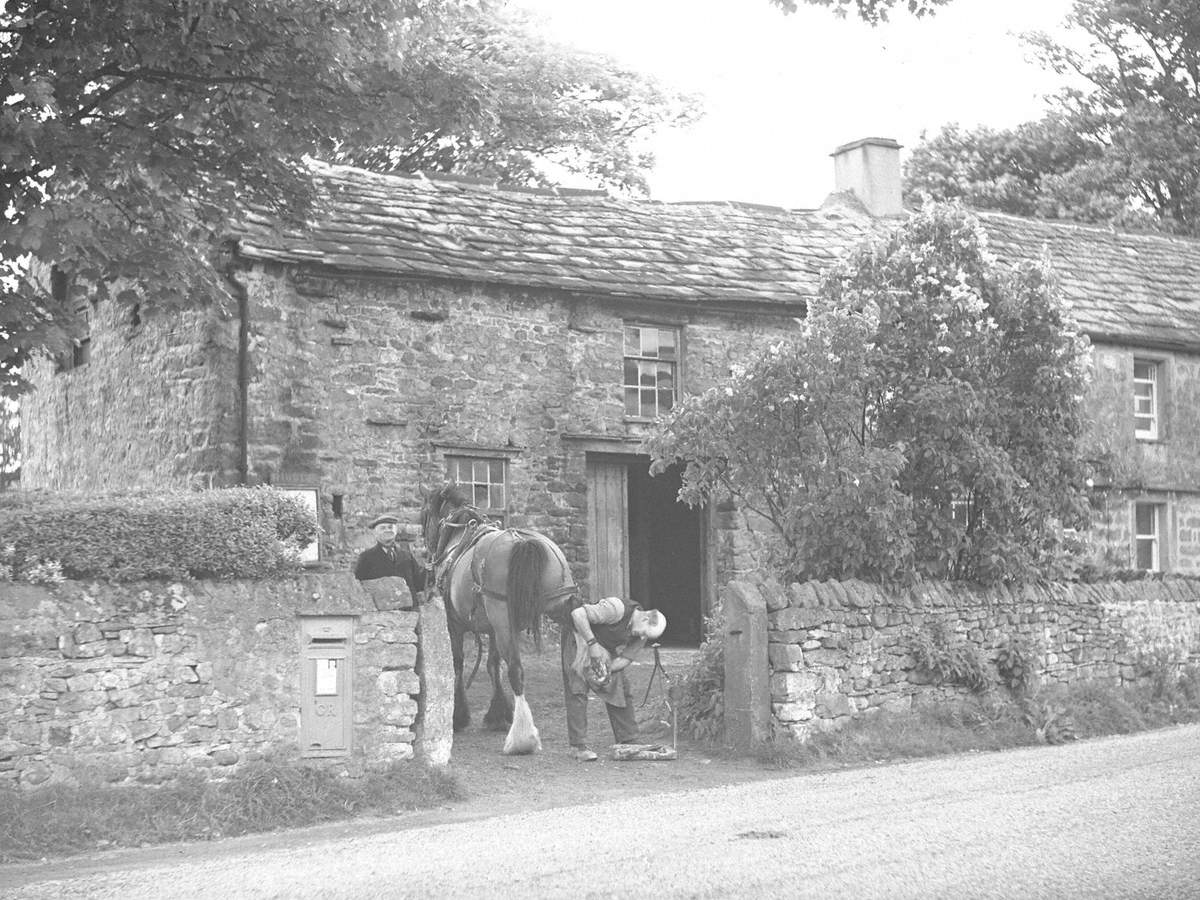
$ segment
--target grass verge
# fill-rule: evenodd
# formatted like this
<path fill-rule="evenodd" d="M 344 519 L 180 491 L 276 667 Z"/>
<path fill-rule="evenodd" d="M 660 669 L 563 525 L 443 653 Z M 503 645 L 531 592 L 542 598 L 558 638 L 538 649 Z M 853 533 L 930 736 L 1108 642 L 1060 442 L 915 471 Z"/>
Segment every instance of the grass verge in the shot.
<path fill-rule="evenodd" d="M 318 768 L 261 763 L 245 766 L 223 781 L 207 781 L 200 775 L 192 775 L 166 786 L 52 785 L 34 790 L 0 789 L 0 862 L 28 860 L 108 848 L 141 846 L 174 841 L 212 839 L 430 807 L 446 800 L 462 799 L 456 779 L 444 771 L 409 763 L 397 763 L 385 771 L 369 773 L 360 778 L 346 778 Z"/>
<path fill-rule="evenodd" d="M 1176 679 L 1149 685 L 1115 688 L 1091 681 L 1041 690 L 1031 695 L 1010 696 L 995 692 L 971 696 L 951 705 L 921 704 L 908 713 L 881 713 L 851 721 L 846 727 L 834 732 L 813 734 L 803 745 L 791 740 L 768 741 L 755 753 L 760 762 L 773 767 L 790 768 L 855 765 L 967 752 L 990 751 L 1042 743 L 1061 743 L 1071 740 L 1137 732 L 1200 720 L 1200 667 L 1193 666 Z"/>

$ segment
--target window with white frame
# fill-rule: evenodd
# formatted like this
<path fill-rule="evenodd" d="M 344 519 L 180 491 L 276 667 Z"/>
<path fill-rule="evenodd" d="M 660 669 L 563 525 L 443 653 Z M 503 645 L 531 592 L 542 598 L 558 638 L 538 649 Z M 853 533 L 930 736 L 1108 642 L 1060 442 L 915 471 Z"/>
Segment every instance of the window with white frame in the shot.
<path fill-rule="evenodd" d="M 1160 424 L 1159 410 L 1161 395 L 1161 364 L 1155 361 L 1140 359 L 1134 359 L 1134 410 L 1135 438 L 1155 441 L 1159 438 Z"/>
<path fill-rule="evenodd" d="M 625 415 L 637 418 L 654 418 L 671 410 L 677 398 L 679 351 L 678 329 L 641 324 L 626 324 L 624 331 L 624 389 Z"/>
<path fill-rule="evenodd" d="M 1135 568 L 1142 571 L 1159 572 L 1165 570 L 1164 547 L 1165 515 L 1165 505 L 1160 503 L 1146 502 L 1136 502 L 1134 506 L 1134 546 Z"/>
<path fill-rule="evenodd" d="M 502 522 L 505 516 L 507 500 L 506 460 L 502 458 L 486 458 L 463 456 L 446 456 L 446 470 L 448 480 L 456 483 L 463 489 L 472 505 L 487 513 L 489 517 Z"/>

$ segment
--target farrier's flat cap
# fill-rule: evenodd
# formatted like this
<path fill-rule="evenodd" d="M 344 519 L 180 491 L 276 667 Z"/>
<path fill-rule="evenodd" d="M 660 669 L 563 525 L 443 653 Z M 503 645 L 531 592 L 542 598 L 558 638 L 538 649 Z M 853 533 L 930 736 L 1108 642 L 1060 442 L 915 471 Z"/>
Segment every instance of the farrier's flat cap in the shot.
<path fill-rule="evenodd" d="M 395 515 L 389 514 L 383 514 L 373 519 L 369 524 L 369 528 L 373 528 L 378 525 L 388 523 L 395 524 L 399 524 L 399 520 Z"/>

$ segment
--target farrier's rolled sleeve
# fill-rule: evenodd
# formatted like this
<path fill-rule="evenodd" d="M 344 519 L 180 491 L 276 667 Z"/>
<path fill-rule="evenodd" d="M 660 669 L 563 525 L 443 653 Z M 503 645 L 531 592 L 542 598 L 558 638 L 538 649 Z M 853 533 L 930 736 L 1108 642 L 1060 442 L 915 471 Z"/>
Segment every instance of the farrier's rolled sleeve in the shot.
<path fill-rule="evenodd" d="M 592 603 L 585 603 L 583 607 L 589 623 L 595 625 L 608 625 L 620 623 L 625 614 L 625 606 L 619 597 L 607 597 Z"/>

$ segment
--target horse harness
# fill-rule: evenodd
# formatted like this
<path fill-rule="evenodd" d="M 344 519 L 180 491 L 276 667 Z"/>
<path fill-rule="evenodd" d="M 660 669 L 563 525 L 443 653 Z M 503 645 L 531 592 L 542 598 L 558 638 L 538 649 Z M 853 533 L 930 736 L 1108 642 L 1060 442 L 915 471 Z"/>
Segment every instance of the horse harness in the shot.
<path fill-rule="evenodd" d="M 537 539 L 536 533 L 513 528 L 502 529 L 481 515 L 472 515 L 466 522 L 453 522 L 448 515 L 439 522 L 439 528 L 465 529 L 466 533 L 454 547 L 443 553 L 430 564 L 435 573 L 440 566 L 441 570 L 437 577 L 437 588 L 445 595 L 449 595 L 449 580 L 453 571 L 466 552 L 474 547 L 486 535 L 504 531 L 527 540 Z M 478 597 L 507 602 L 507 596 L 494 590 L 490 590 L 484 586 L 488 554 L 480 554 L 471 562 L 472 592 Z M 563 583 L 558 589 L 538 598 L 547 605 L 575 594 L 577 589 L 568 571 L 564 571 Z"/>

